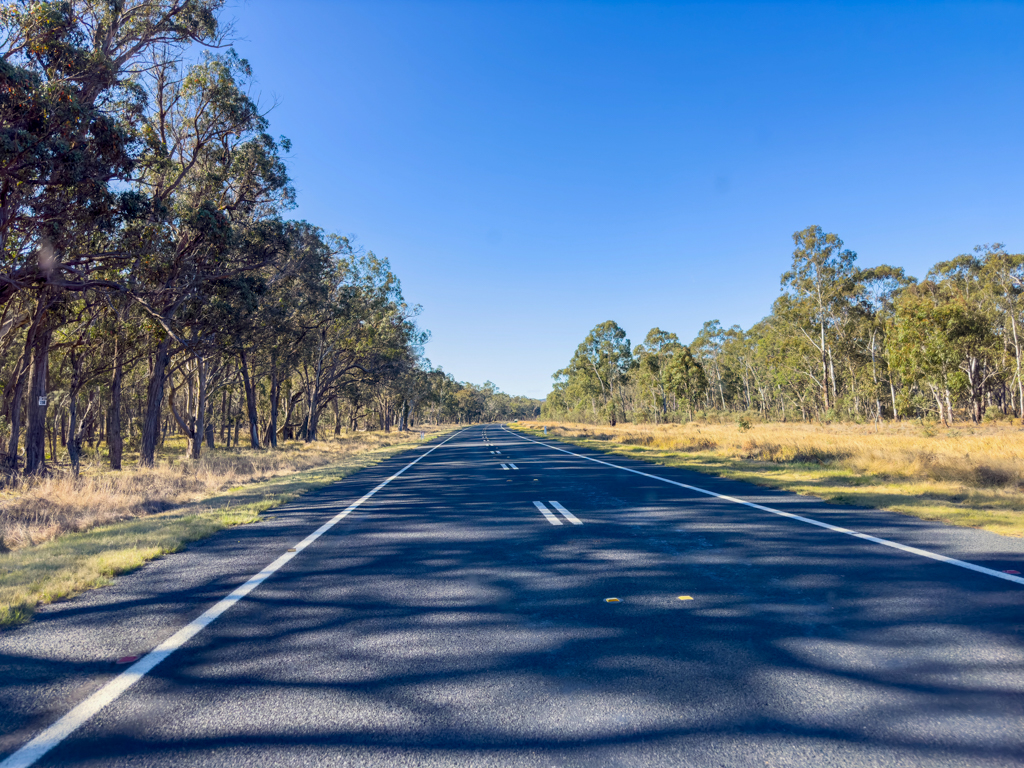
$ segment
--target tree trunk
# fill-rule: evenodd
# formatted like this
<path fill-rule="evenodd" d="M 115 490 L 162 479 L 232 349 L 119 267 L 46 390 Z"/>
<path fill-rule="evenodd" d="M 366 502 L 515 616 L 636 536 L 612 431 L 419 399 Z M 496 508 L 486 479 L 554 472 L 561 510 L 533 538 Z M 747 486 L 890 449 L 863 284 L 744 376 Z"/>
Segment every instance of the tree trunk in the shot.
<path fill-rule="evenodd" d="M 37 303 L 32 323 L 27 331 L 24 348 L 11 379 L 14 383 L 13 391 L 5 390 L 5 401 L 9 396 L 9 422 L 11 430 L 7 459 L 10 469 L 17 469 L 22 415 L 22 406 L 25 390 L 28 383 L 32 357 L 40 327 L 45 321 L 46 310 L 48 303 L 45 295 L 40 297 Z M 10 387 L 10 380 L 6 386 Z"/>
<path fill-rule="evenodd" d="M 280 398 L 280 384 L 277 364 L 276 353 L 272 353 L 271 367 L 270 408 L 270 412 L 265 441 L 271 448 L 277 449 L 277 426 Z"/>
<path fill-rule="evenodd" d="M 304 437 L 306 443 L 317 440 L 318 421 L 321 395 L 320 386 L 322 382 L 323 370 L 323 363 L 325 355 L 325 343 L 326 336 L 325 332 L 321 332 L 320 342 L 315 377 L 309 396 L 306 430 Z"/>
<path fill-rule="evenodd" d="M 1022 378 L 1021 361 L 1021 344 L 1018 335 L 1016 319 L 1012 311 L 1010 314 L 1014 343 L 1017 386 L 1019 398 L 1017 405 L 1019 409 L 1017 413 L 1024 422 L 1024 378 Z"/>
<path fill-rule="evenodd" d="M 946 422 L 944 415 L 943 406 L 939 391 L 936 387 L 932 386 L 933 395 L 937 405 L 938 413 L 940 422 L 945 426 Z"/>
<path fill-rule="evenodd" d="M 161 341 L 156 352 L 147 392 L 146 408 L 143 420 L 139 463 L 140 467 L 150 467 L 154 466 L 157 443 L 160 437 L 161 418 L 166 370 L 170 360 L 170 351 L 172 340 L 169 336 Z"/>
<path fill-rule="evenodd" d="M 109 413 L 109 425 L 107 439 L 110 467 L 114 470 L 121 470 L 123 454 L 123 439 L 121 429 L 121 405 L 124 350 L 124 342 L 119 335 L 115 335 L 113 370 L 110 387 L 111 401 Z"/>
<path fill-rule="evenodd" d="M 7 462 L 10 469 L 17 469 L 19 447 L 21 427 L 21 408 L 28 377 L 28 366 L 22 361 L 28 359 L 28 350 L 26 350 L 16 369 L 16 374 L 12 379 L 14 384 L 9 413 L 9 419 L 11 434 L 8 446 Z"/>
<path fill-rule="evenodd" d="M 73 474 L 76 478 L 79 476 L 81 448 L 81 438 L 78 415 L 78 388 L 73 386 L 69 399 L 69 421 L 67 446 L 68 454 L 72 467 Z"/>
<path fill-rule="evenodd" d="M 48 356 L 52 330 L 46 319 L 37 333 L 33 349 L 28 398 L 28 414 L 26 434 L 26 455 L 25 474 L 37 474 L 45 471 L 45 424 L 47 409 L 46 397 L 48 373 Z"/>
<path fill-rule="evenodd" d="M 823 321 L 820 325 L 820 332 L 822 375 L 821 384 L 825 408 L 826 412 L 830 406 L 828 394 L 828 380 L 827 349 L 825 337 L 825 327 Z"/>
<path fill-rule="evenodd" d="M 239 354 L 240 366 L 245 394 L 251 448 L 260 449 L 258 417 L 255 392 L 253 383 L 250 377 L 248 363 L 245 351 L 242 349 Z"/>
<path fill-rule="evenodd" d="M 206 436 L 205 420 L 207 411 L 207 368 L 205 358 L 200 354 L 196 354 L 193 364 L 197 380 L 194 383 L 190 373 L 188 380 L 188 396 L 186 402 L 186 418 L 182 418 L 176 409 L 174 392 L 172 391 L 170 402 L 173 416 L 179 427 L 185 434 L 187 439 L 186 454 L 189 459 L 198 461 L 201 457 L 202 444 Z"/>

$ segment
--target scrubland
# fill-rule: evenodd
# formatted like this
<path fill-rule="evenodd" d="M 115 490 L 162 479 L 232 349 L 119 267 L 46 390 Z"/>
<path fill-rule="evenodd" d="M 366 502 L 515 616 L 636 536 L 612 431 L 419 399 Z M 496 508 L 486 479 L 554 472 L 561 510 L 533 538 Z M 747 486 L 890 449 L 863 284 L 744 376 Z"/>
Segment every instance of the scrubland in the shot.
<path fill-rule="evenodd" d="M 690 422 L 685 424 L 600 426 L 532 420 L 516 426 L 535 433 L 548 426 L 549 436 L 619 454 L 821 497 L 827 501 L 876 507 L 931 520 L 989 530 L 1003 535 L 1024 536 L 1024 428 L 1008 424 L 960 425 L 950 428 L 915 422 L 873 425 L 849 424 Z"/>
<path fill-rule="evenodd" d="M 112 577 L 231 525 L 255 522 L 261 513 L 314 488 L 327 485 L 418 442 L 419 432 L 353 433 L 310 444 L 290 442 L 273 451 L 214 450 L 198 462 L 184 460 L 169 439 L 168 454 L 153 469 L 127 468 L 117 473 L 105 468 L 98 453 L 83 465 L 80 479 L 58 470 L 45 477 L 13 480 L 0 494 L 0 626 L 28 620 L 37 604 L 63 599 L 109 582 Z M 428 436 L 448 429 L 423 426 Z"/>

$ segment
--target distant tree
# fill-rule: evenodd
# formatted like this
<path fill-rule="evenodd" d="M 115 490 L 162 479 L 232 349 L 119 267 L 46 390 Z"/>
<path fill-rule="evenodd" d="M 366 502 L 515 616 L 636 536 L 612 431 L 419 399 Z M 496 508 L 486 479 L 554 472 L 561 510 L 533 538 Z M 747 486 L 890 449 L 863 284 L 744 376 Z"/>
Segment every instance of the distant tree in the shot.
<path fill-rule="evenodd" d="M 668 387 L 680 401 L 686 403 L 688 419 L 692 420 L 695 406 L 704 396 L 708 386 L 708 381 L 703 367 L 690 351 L 689 347 L 683 346 L 674 351 L 666 366 L 665 375 Z"/>
<path fill-rule="evenodd" d="M 854 291 L 856 283 L 855 261 L 857 257 L 855 252 L 843 248 L 843 241 L 835 234 L 827 233 L 819 226 L 811 226 L 793 234 L 794 245 L 792 268 L 781 277 L 782 288 L 789 292 L 792 300 L 788 306 L 790 323 L 817 351 L 820 362 L 820 391 L 825 410 L 831 407 L 838 396 L 833 349 L 835 328 L 842 313 L 842 308 Z"/>
<path fill-rule="evenodd" d="M 599 414 L 614 426 L 621 411 L 619 390 L 626 374 L 633 365 L 630 344 L 624 331 L 613 321 L 607 321 L 596 325 L 578 347 L 568 366 L 555 374 L 556 380 L 562 380 L 563 396 L 573 401 L 575 407 L 588 402 L 592 413 Z"/>

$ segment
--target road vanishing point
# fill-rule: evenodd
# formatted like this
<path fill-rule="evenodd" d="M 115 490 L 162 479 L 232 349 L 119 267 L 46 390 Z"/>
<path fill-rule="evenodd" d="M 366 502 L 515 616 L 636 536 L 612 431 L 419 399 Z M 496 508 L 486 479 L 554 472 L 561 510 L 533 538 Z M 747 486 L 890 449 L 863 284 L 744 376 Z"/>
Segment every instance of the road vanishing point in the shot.
<path fill-rule="evenodd" d="M 1006 571 L 1024 571 L 1024 541 L 874 510 L 826 505 L 817 499 L 633 461 L 481 424 L 433 440 L 275 510 L 258 524 L 228 530 L 71 601 L 40 608 L 33 623 L 0 634 L 0 767 L 43 766 L 1024 766 L 1024 579 Z"/>

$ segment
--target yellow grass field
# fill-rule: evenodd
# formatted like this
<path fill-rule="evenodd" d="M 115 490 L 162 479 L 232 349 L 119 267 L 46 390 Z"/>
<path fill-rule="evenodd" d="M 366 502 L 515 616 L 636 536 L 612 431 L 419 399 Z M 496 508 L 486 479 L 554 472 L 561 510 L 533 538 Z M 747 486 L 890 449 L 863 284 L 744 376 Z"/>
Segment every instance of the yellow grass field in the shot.
<path fill-rule="evenodd" d="M 64 599 L 110 582 L 111 578 L 232 525 L 257 521 L 260 514 L 314 488 L 327 485 L 418 443 L 420 429 L 429 436 L 452 430 L 448 427 L 419 427 L 416 432 L 354 433 L 311 444 L 289 442 L 276 451 L 213 451 L 197 463 L 164 457 L 154 469 L 127 468 L 117 473 L 104 468 L 98 462 L 84 466 L 81 479 L 63 475 L 21 481 L 0 494 L 0 626 L 26 621 L 38 604 Z"/>
<path fill-rule="evenodd" d="M 770 423 L 742 426 L 735 423 L 691 422 L 687 424 L 597 426 L 544 421 L 533 421 L 510 425 L 535 435 L 546 425 L 550 437 L 612 453 L 820 497 L 826 501 L 875 507 L 944 523 L 985 529 L 1003 535 L 1024 536 L 1024 429 L 1003 424 L 946 428 L 916 423 L 872 425 L 844 424 Z"/>

